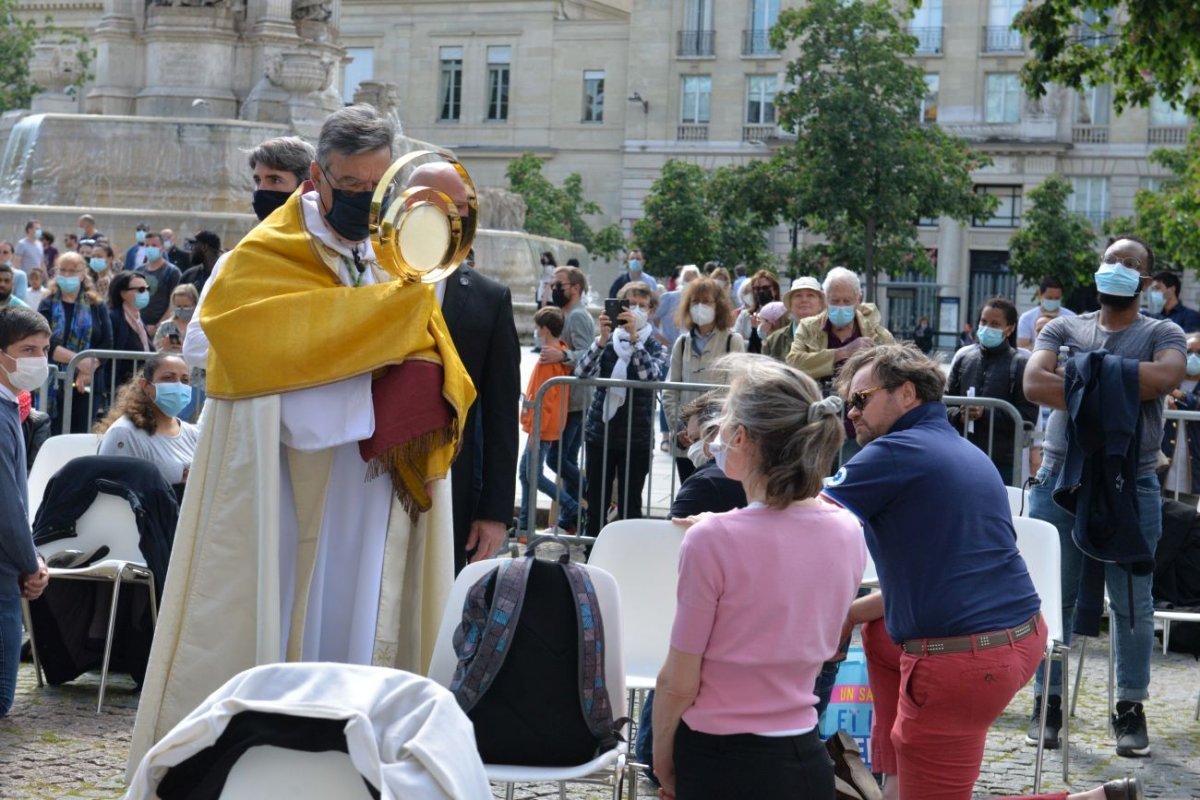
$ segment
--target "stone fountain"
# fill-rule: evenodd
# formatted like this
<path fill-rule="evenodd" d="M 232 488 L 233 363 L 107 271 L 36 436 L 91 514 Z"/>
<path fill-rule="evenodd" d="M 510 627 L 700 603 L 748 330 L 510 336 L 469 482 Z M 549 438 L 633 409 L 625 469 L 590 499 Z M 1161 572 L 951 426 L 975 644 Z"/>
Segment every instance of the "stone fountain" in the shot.
<path fill-rule="evenodd" d="M 0 120 L 0 225 L 15 234 L 32 217 L 57 234 L 73 231 L 79 214 L 91 213 L 119 249 L 129 245 L 137 221 L 174 229 L 179 240 L 201 229 L 213 230 L 231 247 L 255 222 L 249 203 L 253 188 L 244 153 L 266 138 L 293 133 L 314 142 L 324 117 L 343 105 L 334 84 L 340 67 L 347 59 L 337 39 L 341 0 L 105 0 L 103 13 L 89 37 L 96 50 L 94 80 L 81 103 L 72 93 L 80 65 L 73 44 L 38 44 L 30 64 L 31 76 L 43 89 L 27 111 L 6 113 Z M 524 203 L 503 189 L 480 189 L 481 227 L 476 240 L 477 266 L 510 286 L 522 312 L 531 309 L 541 250 L 554 251 L 561 263 L 573 256 L 587 263 L 583 247 L 523 233 Z M 400 122 L 400 97 L 394 83 L 362 82 L 353 100 L 370 103 Z M 436 147 L 401 135 L 396 145 L 399 152 Z"/>

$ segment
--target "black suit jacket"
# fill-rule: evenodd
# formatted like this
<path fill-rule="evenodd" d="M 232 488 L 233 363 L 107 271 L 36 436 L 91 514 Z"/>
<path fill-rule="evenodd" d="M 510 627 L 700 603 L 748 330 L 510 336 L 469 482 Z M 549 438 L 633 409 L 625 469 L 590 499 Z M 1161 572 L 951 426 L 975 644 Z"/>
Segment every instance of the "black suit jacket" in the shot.
<path fill-rule="evenodd" d="M 520 347 L 513 318 L 511 293 L 507 286 L 464 266 L 446 280 L 442 311 L 455 347 L 479 394 L 464 423 L 462 450 L 452 469 L 452 485 L 456 575 L 466 563 L 465 543 L 473 520 L 492 520 L 512 524 L 517 470 L 520 384 Z"/>

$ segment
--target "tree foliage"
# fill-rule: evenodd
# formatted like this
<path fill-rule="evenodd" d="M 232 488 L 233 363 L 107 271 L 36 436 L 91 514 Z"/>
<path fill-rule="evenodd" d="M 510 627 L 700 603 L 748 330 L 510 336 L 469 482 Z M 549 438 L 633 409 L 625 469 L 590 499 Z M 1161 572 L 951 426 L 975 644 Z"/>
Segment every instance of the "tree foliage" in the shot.
<path fill-rule="evenodd" d="M 1200 84 L 1200 0 L 1043 0 L 1029 4 L 1015 18 L 1013 26 L 1027 37 L 1034 56 L 1022 69 L 1022 80 L 1029 92 L 1037 97 L 1045 93 L 1047 83 L 1055 82 L 1077 90 L 1086 85 L 1112 84 L 1114 106 L 1118 112 L 1129 106 L 1146 106 L 1157 92 L 1170 102 L 1184 105 L 1191 116 L 1200 116 L 1200 96 L 1190 91 Z"/>
<path fill-rule="evenodd" d="M 975 194 L 970 172 L 991 162 L 986 156 L 973 152 L 965 142 L 919 120 L 919 106 L 927 92 L 922 69 L 904 61 L 915 53 L 916 39 L 903 31 L 900 20 L 888 0 L 813 0 L 802 7 L 784 10 L 771 34 L 775 49 L 796 45 L 800 55 L 787 66 L 787 80 L 793 88 L 776 96 L 782 126 L 795 132 L 798 140 L 779 158 L 796 172 L 791 178 L 795 193 L 786 200 L 791 213 L 803 216 L 807 227 L 830 238 L 832 251 L 852 257 L 848 265 L 867 274 L 868 294 L 873 297 L 878 269 L 895 275 L 921 266 L 915 221 L 922 217 L 947 216 L 960 221 L 989 216 L 996 206 L 995 198 Z"/>
<path fill-rule="evenodd" d="M 1162 148 L 1151 153 L 1150 160 L 1170 170 L 1172 175 L 1164 180 L 1157 191 L 1141 189 L 1134 196 L 1135 219 L 1112 219 L 1105 229 L 1110 235 L 1132 233 L 1146 240 L 1154 248 L 1157 265 L 1180 270 L 1191 270 L 1200 276 L 1200 135 L 1195 128 L 1185 149 Z"/>
<path fill-rule="evenodd" d="M 557 187 L 542 174 L 542 162 L 535 154 L 527 153 L 509 164 L 506 172 L 510 190 L 522 197 L 526 205 L 525 230 L 532 234 L 572 241 L 585 246 L 594 258 L 612 258 L 623 246 L 623 238 L 618 227 L 611 224 L 595 232 L 583 217 L 601 213 L 600 205 L 583 197 L 582 177 L 577 173 L 571 173 L 564 181 L 562 187 Z"/>
<path fill-rule="evenodd" d="M 709 202 L 708 176 L 700 166 L 678 160 L 668 160 L 644 201 L 644 216 L 633 224 L 634 237 L 645 258 L 648 269 L 653 273 L 666 273 L 678 265 L 719 259 L 719 224 Z"/>
<path fill-rule="evenodd" d="M 1068 180 L 1054 174 L 1029 192 L 1030 207 L 1025 212 L 1022 226 L 1009 240 L 1009 267 L 1027 283 L 1036 284 L 1044 277 L 1053 276 L 1063 281 L 1065 294 L 1090 285 L 1097 265 L 1096 248 L 1097 235 L 1087 217 L 1067 211 L 1067 199 L 1073 190 Z"/>

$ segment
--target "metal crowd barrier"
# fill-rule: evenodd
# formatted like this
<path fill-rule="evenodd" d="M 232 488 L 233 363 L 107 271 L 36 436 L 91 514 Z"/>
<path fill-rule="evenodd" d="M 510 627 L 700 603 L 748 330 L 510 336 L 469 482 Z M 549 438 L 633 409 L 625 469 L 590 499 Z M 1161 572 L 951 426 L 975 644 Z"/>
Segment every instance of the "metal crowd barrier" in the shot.
<path fill-rule="evenodd" d="M 73 388 L 80 363 L 86 359 L 96 358 L 102 362 L 93 375 L 108 367 L 104 374 L 108 384 L 108 403 L 115 402 L 117 392 L 120 387 L 117 383 L 115 365 L 122 362 L 131 362 L 135 371 L 146 361 L 155 354 L 151 352 L 137 352 L 113 350 L 85 350 L 76 354 L 61 373 L 62 380 L 59 385 L 61 391 L 62 413 L 62 434 L 71 433 L 73 405 L 75 401 Z M 88 420 L 93 420 L 97 411 L 96 404 L 97 393 L 93 384 L 86 393 L 88 398 Z"/>
<path fill-rule="evenodd" d="M 1200 487 L 1191 485 L 1190 470 L 1192 455 L 1188 446 L 1187 427 L 1190 422 L 1200 424 L 1200 411 L 1195 411 L 1176 409 L 1167 409 L 1164 413 L 1164 425 L 1168 422 L 1174 421 L 1178 423 L 1176 434 L 1177 449 L 1175 453 L 1168 454 L 1173 462 L 1180 445 L 1187 456 L 1181 469 L 1188 469 L 1187 485 L 1190 490 L 1189 494 L 1200 494 Z M 1173 487 L 1169 470 L 1164 479 L 1163 492 L 1172 492 L 1174 499 L 1178 500 L 1181 493 L 1179 480 L 1180 473 L 1176 473 Z"/>
<path fill-rule="evenodd" d="M 983 407 L 985 414 L 973 422 L 976 426 L 987 425 L 988 445 L 984 450 L 990 456 L 994 452 L 996 441 L 996 414 L 1003 414 L 1012 425 L 1013 433 L 1013 485 L 1020 486 L 1024 483 L 1022 475 L 1027 470 L 1028 460 L 1026 451 L 1033 441 L 1033 426 L 1025 420 L 1015 406 L 1005 400 L 994 398 L 955 396 L 945 396 L 942 401 L 949 407 Z M 959 427 L 960 432 L 966 437 L 968 422 L 966 415 L 962 415 L 963 419 Z"/>
<path fill-rule="evenodd" d="M 628 391 L 654 392 L 649 449 L 649 466 L 643 486 L 638 492 L 643 517 L 665 516 L 676 493 L 678 481 L 673 457 L 668 450 L 670 476 L 665 508 L 661 502 L 656 504 L 654 467 L 660 433 L 655 430 L 660 408 L 665 409 L 662 391 L 680 391 L 682 395 L 674 413 L 667 419 L 667 432 L 672 443 L 679 425 L 678 410 L 703 392 L 727 388 L 717 384 L 603 379 L 563 376 L 550 379 L 541 386 L 532 401 L 532 423 L 527 445 L 528 459 L 525 476 L 528 488 L 527 517 L 523 525 L 518 521 L 516 536 L 532 539 L 536 528 L 539 471 L 548 465 L 556 477 L 556 491 L 549 511 L 554 514 L 559 500 L 568 490 L 563 475 L 564 448 L 558 448 L 557 463 L 538 464 L 542 415 L 545 397 L 554 387 L 567 387 L 569 392 L 586 391 L 590 395 L 584 406 L 582 428 L 586 429 L 586 419 L 591 402 L 590 391 L 597 388 L 624 388 Z M 634 419 L 628 413 L 620 431 L 606 421 L 600 464 L 587 464 L 586 432 L 581 429 L 578 464 L 580 474 L 575 521 L 575 532 L 566 538 L 572 543 L 591 544 L 597 531 L 585 533 L 586 475 L 590 469 L 594 475 L 604 476 L 608 474 L 610 456 L 624 459 L 625 476 L 630 473 Z M 942 401 L 948 406 L 973 406 L 985 408 L 985 414 L 975 421 L 975 425 L 986 425 L 988 433 L 986 452 L 990 455 L 997 443 L 996 415 L 1004 415 L 1013 424 L 1013 484 L 1022 484 L 1027 449 L 1032 439 L 1032 430 L 1014 406 L 1006 401 L 992 398 L 945 396 Z M 610 507 L 614 499 L 621 519 L 630 505 L 632 488 L 626 480 L 624 497 L 614 498 L 611 484 L 603 486 L 599 494 L 602 505 L 600 528 L 607 520 Z M 614 435 L 624 437 L 624 447 L 610 448 L 609 443 Z M 633 403 L 633 396 L 628 396 L 625 403 Z M 840 450 L 837 457 L 839 467 L 842 455 Z M 549 525 L 555 525 L 556 519 L 550 518 Z"/>

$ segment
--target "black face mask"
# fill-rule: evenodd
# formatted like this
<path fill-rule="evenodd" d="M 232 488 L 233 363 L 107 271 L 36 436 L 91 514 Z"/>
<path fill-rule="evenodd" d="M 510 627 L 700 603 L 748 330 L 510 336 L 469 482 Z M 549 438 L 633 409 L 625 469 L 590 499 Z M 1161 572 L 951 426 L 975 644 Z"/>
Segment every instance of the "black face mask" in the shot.
<path fill-rule="evenodd" d="M 332 188 L 332 206 L 324 218 L 337 234 L 347 240 L 357 242 L 364 240 L 369 236 L 370 230 L 369 221 L 370 207 L 373 195 L 372 191 L 352 192 Z"/>
<path fill-rule="evenodd" d="M 754 294 L 760 309 L 767 304 L 774 301 L 774 295 L 771 289 L 757 289 Z"/>
<path fill-rule="evenodd" d="M 553 305 L 560 308 L 565 307 L 569 301 L 569 298 L 565 290 L 561 288 L 552 288 L 551 301 Z"/>
<path fill-rule="evenodd" d="M 291 193 L 282 191 L 263 189 L 258 189 L 254 191 L 252 203 L 255 214 L 260 221 L 264 220 L 278 208 L 285 204 Z"/>

